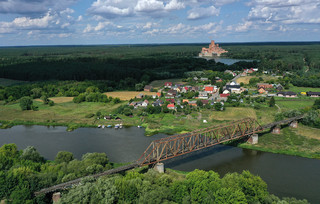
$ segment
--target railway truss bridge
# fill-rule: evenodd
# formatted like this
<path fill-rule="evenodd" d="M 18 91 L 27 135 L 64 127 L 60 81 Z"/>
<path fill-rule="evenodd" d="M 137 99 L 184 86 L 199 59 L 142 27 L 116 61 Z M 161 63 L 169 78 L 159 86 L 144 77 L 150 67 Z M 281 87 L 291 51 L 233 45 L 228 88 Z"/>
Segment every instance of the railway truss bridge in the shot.
<path fill-rule="evenodd" d="M 224 143 L 232 140 L 236 140 L 242 138 L 248 138 L 248 141 L 253 144 L 257 143 L 258 139 L 258 133 L 270 128 L 274 134 L 280 134 L 281 125 L 289 125 L 294 128 L 296 128 L 299 120 L 305 116 L 299 116 L 272 123 L 262 126 L 254 118 L 246 118 L 225 124 L 197 130 L 188 133 L 175 135 L 156 140 L 151 143 L 138 160 L 128 165 L 113 169 L 97 174 L 91 175 L 91 177 L 96 178 L 106 175 L 118 173 L 138 167 L 155 164 L 159 164 L 159 162 L 186 154 L 216 145 Z M 36 196 L 42 194 L 54 192 L 72 187 L 72 186 L 81 184 L 82 177 L 68 182 L 63 183 L 43 189 L 35 193 Z"/>

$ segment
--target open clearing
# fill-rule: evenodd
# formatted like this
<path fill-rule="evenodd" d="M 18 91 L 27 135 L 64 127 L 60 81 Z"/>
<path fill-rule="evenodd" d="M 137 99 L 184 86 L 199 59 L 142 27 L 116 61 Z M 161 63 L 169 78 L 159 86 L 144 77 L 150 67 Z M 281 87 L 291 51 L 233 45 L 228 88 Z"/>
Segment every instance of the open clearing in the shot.
<path fill-rule="evenodd" d="M 55 103 L 61 103 L 72 102 L 74 97 L 51 97 L 53 98 L 48 98 L 51 100 Z M 42 101 L 41 99 L 35 99 L 35 101 L 39 102 L 43 102 Z"/>
<path fill-rule="evenodd" d="M 156 80 L 151 82 L 150 85 L 154 87 L 155 88 L 159 88 L 163 86 L 164 86 L 165 82 L 172 82 L 174 84 L 186 84 L 186 82 L 182 82 L 182 79 L 168 79 L 164 80 Z"/>
<path fill-rule="evenodd" d="M 143 91 L 139 92 L 135 91 L 117 91 L 115 92 L 105 92 L 104 94 L 110 97 L 110 96 L 114 98 L 118 97 L 119 98 L 121 99 L 119 100 L 129 100 L 134 98 L 141 93 L 142 94 L 152 96 L 152 95 L 156 95 L 156 93 L 154 92 L 147 92 Z"/>

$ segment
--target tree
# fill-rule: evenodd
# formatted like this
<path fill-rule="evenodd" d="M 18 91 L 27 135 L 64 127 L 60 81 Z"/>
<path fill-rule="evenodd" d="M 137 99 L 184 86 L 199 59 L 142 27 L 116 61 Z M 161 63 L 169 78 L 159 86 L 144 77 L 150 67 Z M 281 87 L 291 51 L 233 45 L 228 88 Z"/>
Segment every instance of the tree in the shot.
<path fill-rule="evenodd" d="M 25 96 L 24 98 L 23 96 L 20 100 L 20 106 L 22 110 L 31 110 L 33 103 L 32 99 L 29 97 Z"/>
<path fill-rule="evenodd" d="M 269 102 L 269 107 L 274 107 L 275 105 L 275 100 L 273 96 L 272 96 Z"/>
<path fill-rule="evenodd" d="M 320 109 L 320 99 L 319 99 L 315 100 L 315 101 L 312 107 L 315 109 Z"/>
<path fill-rule="evenodd" d="M 36 162 L 43 162 L 44 160 L 44 159 L 36 149 L 36 148 L 32 146 L 28 146 L 28 147 L 24 149 L 22 154 L 21 157 L 20 155 L 21 159 L 30 160 Z"/>
<path fill-rule="evenodd" d="M 71 152 L 63 151 L 59 151 L 55 158 L 55 162 L 58 163 L 66 162 L 67 163 L 73 160 L 74 158 L 73 154 Z"/>
<path fill-rule="evenodd" d="M 214 104 L 214 109 L 217 111 L 222 111 L 223 109 L 223 105 L 219 102 L 218 102 Z"/>
<path fill-rule="evenodd" d="M 202 101 L 201 100 L 197 100 L 196 104 L 197 104 L 198 107 L 202 107 L 203 105 Z"/>
<path fill-rule="evenodd" d="M 137 83 L 139 84 L 135 84 L 135 89 L 136 91 L 140 91 L 144 88 L 144 84 L 142 83 Z"/>
<path fill-rule="evenodd" d="M 124 108 L 123 110 L 123 114 L 127 116 L 133 115 L 132 114 L 132 110 L 129 108 Z"/>
<path fill-rule="evenodd" d="M 113 99 L 113 102 L 116 104 L 121 102 L 120 98 L 117 97 Z"/>

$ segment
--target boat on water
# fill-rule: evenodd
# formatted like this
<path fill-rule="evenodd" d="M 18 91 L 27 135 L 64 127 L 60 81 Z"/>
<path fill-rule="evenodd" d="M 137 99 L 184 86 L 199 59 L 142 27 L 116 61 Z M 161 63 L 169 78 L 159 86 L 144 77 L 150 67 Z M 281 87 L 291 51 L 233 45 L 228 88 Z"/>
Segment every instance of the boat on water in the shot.
<path fill-rule="evenodd" d="M 118 129 L 120 126 L 120 124 L 116 124 L 115 127 L 115 129 Z"/>
<path fill-rule="evenodd" d="M 98 124 L 98 128 L 101 128 L 103 126 L 99 125 Z"/>
<path fill-rule="evenodd" d="M 105 125 L 102 125 L 102 128 L 105 128 Z"/>
<path fill-rule="evenodd" d="M 113 126 L 111 125 L 107 125 L 107 128 L 111 128 Z"/>
<path fill-rule="evenodd" d="M 136 127 L 141 128 L 143 127 L 139 125 Z"/>

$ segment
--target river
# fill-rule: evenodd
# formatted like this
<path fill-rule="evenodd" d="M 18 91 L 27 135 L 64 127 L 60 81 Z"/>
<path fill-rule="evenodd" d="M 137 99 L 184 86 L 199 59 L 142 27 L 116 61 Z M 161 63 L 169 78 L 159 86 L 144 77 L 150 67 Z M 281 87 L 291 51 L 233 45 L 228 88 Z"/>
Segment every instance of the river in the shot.
<path fill-rule="evenodd" d="M 319 160 L 276 154 L 244 149 L 221 145 L 214 147 L 187 155 L 165 162 L 166 167 L 179 170 L 190 171 L 195 169 L 212 170 L 216 171 L 222 176 L 229 172 L 237 172 L 241 173 L 244 170 L 248 170 L 252 173 L 259 176 L 268 183 L 268 191 L 280 197 L 295 197 L 301 199 L 306 198 L 312 203 L 320 203 L 320 162 Z M 160 134 L 150 137 L 144 136 L 144 129 L 133 127 L 118 130 L 114 129 L 80 128 L 72 132 L 67 132 L 65 127 L 27 126 L 15 126 L 9 129 L 4 129 L 0 130 L 0 145 L 11 143 L 16 143 L 20 150 L 30 145 L 36 147 L 43 156 L 48 159 L 53 160 L 58 151 L 69 151 L 73 153 L 76 158 L 80 159 L 82 155 L 88 152 L 105 152 L 108 156 L 110 161 L 123 163 L 133 161 L 139 158 L 151 141 L 165 137 L 166 135 Z"/>

